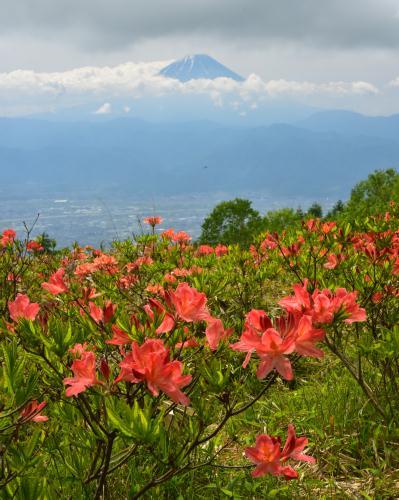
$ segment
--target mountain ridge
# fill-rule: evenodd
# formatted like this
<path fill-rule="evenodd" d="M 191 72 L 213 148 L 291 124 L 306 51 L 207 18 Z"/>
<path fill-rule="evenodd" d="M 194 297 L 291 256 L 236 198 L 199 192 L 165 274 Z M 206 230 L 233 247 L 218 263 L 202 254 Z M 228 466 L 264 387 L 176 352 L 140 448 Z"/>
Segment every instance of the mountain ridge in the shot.
<path fill-rule="evenodd" d="M 232 192 L 242 189 L 267 190 L 285 195 L 293 195 L 299 191 L 316 199 L 329 195 L 337 199 L 346 197 L 345 186 L 351 186 L 369 174 L 372 170 L 399 166 L 399 133 L 395 138 L 357 135 L 325 131 L 314 131 L 297 125 L 281 124 L 252 127 L 212 126 L 207 122 L 159 124 L 138 122 L 127 118 L 95 123 L 42 123 L 41 127 L 34 121 L 17 119 L 0 120 L 0 171 L 5 185 L 27 186 L 33 182 L 49 185 L 62 184 L 71 192 L 88 186 L 105 187 L 117 182 L 117 190 L 130 190 L 134 192 L 173 193 L 208 192 L 222 190 Z"/>

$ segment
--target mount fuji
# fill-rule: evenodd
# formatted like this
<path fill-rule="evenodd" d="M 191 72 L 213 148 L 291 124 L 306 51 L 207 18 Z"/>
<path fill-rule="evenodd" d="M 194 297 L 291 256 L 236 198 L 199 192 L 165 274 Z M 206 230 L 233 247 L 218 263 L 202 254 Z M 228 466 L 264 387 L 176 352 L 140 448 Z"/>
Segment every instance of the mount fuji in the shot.
<path fill-rule="evenodd" d="M 244 78 L 231 70 L 210 56 L 203 54 L 196 54 L 187 56 L 170 64 L 162 69 L 159 74 L 166 77 L 176 79 L 182 82 L 186 82 L 193 79 L 214 79 L 222 77 L 226 78 L 230 78 L 236 81 L 244 81 Z"/>

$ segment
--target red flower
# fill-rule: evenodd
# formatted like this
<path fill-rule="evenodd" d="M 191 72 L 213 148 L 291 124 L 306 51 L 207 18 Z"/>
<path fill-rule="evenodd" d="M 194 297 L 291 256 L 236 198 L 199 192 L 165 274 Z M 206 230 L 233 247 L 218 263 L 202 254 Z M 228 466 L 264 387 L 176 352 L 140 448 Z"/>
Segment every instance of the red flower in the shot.
<path fill-rule="evenodd" d="M 13 244 L 14 241 L 16 237 L 16 232 L 12 229 L 7 229 L 3 231 L 3 232 L 0 239 L 0 243 L 2 247 L 5 247 L 10 244 L 10 245 Z"/>
<path fill-rule="evenodd" d="M 185 321 L 189 322 L 207 320 L 211 317 L 206 305 L 207 299 L 205 294 L 197 291 L 196 289 L 191 287 L 185 282 L 179 284 L 175 291 L 170 290 L 167 294 L 167 298 L 174 307 L 177 315 Z"/>
<path fill-rule="evenodd" d="M 127 271 L 130 272 L 136 270 L 142 266 L 145 265 L 150 265 L 154 262 L 152 258 L 148 256 L 144 256 L 137 258 L 134 262 L 128 263 L 126 266 Z"/>
<path fill-rule="evenodd" d="M 327 258 L 327 262 L 325 263 L 323 267 L 327 269 L 334 269 L 337 267 L 338 263 L 338 259 L 336 255 L 334 254 L 329 254 Z"/>
<path fill-rule="evenodd" d="M 319 224 L 320 220 L 318 219 L 308 219 L 304 224 L 308 231 L 313 232 L 317 231 Z"/>
<path fill-rule="evenodd" d="M 113 336 L 111 340 L 106 340 L 105 343 L 112 345 L 121 345 L 130 344 L 131 340 L 127 333 L 116 325 L 112 325 Z"/>
<path fill-rule="evenodd" d="M 22 318 L 33 321 L 36 317 L 39 311 L 39 304 L 35 303 L 31 303 L 29 297 L 23 294 L 18 294 L 16 298 L 13 302 L 9 302 L 8 306 L 11 318 L 15 321 L 18 321 L 19 318 Z"/>
<path fill-rule="evenodd" d="M 293 352 L 295 348 L 294 338 L 293 335 L 281 335 L 273 326 L 270 319 L 264 311 L 254 310 L 248 314 L 240 340 L 236 343 L 231 345 L 231 349 L 248 353 L 243 364 L 244 369 L 246 367 L 253 352 L 255 351 L 261 360 L 257 372 L 257 376 L 259 379 L 263 378 L 275 368 L 285 380 L 292 380 L 293 374 L 291 364 L 289 360 L 285 355 Z"/>
<path fill-rule="evenodd" d="M 263 310 L 257 310 L 253 309 L 247 314 L 246 318 L 245 327 L 252 327 L 259 331 L 259 332 L 263 332 L 267 329 L 273 327 L 272 323 L 270 319 Z"/>
<path fill-rule="evenodd" d="M 329 293 L 327 293 L 323 292 L 315 294 L 313 301 L 313 309 L 309 308 L 305 313 L 311 315 L 314 322 L 324 324 L 329 324 L 333 322 L 334 316 L 334 312 L 332 308 L 331 301 L 329 297 Z"/>
<path fill-rule="evenodd" d="M 162 223 L 163 221 L 163 219 L 161 217 L 157 216 L 150 216 L 144 218 L 144 223 L 148 224 L 153 227 Z"/>
<path fill-rule="evenodd" d="M 201 256 L 204 255 L 210 255 L 214 253 L 215 253 L 215 249 L 211 246 L 207 245 L 201 245 L 198 247 L 197 254 Z"/>
<path fill-rule="evenodd" d="M 193 273 L 189 270 L 184 268 L 174 268 L 176 269 L 172 270 L 170 274 L 177 277 L 186 277 L 191 275 Z"/>
<path fill-rule="evenodd" d="M 220 244 L 218 244 L 215 248 L 215 252 L 216 256 L 220 257 L 221 256 L 226 255 L 229 251 L 228 247 L 224 245 Z"/>
<path fill-rule="evenodd" d="M 155 299 L 151 298 L 149 300 L 149 304 L 145 305 L 144 309 L 147 314 L 152 322 L 156 319 L 153 310 L 154 308 L 158 315 L 162 317 L 162 320 L 156 330 L 156 334 L 168 333 L 173 329 L 175 325 L 175 321 L 172 315 L 168 312 L 166 310 L 162 304 Z"/>
<path fill-rule="evenodd" d="M 331 232 L 336 226 L 336 222 L 325 222 L 321 225 L 321 229 L 324 234 L 327 234 Z"/>
<path fill-rule="evenodd" d="M 96 271 L 96 266 L 92 263 L 85 263 L 78 265 L 73 273 L 77 276 L 81 276 L 83 277 Z"/>
<path fill-rule="evenodd" d="M 74 377 L 64 379 L 64 384 L 71 386 L 66 389 L 66 396 L 68 397 L 73 396 L 85 391 L 89 387 L 101 383 L 96 376 L 96 361 L 95 354 L 90 351 L 86 351 L 84 346 L 77 344 L 69 351 L 78 355 L 80 359 L 75 359 L 71 365 L 71 369 L 74 373 Z"/>
<path fill-rule="evenodd" d="M 264 434 L 257 436 L 255 447 L 249 447 L 245 449 L 245 454 L 250 461 L 254 463 L 256 467 L 252 473 L 252 477 L 260 477 L 268 473 L 270 473 L 276 476 L 282 475 L 288 480 L 298 478 L 298 473 L 290 466 L 283 465 L 287 460 L 291 458 L 295 460 L 304 461 L 314 463 L 315 459 L 312 457 L 301 453 L 308 442 L 307 438 L 297 438 L 295 434 L 295 428 L 291 423 L 288 427 L 288 436 L 283 450 L 281 450 L 281 442 L 280 438 Z"/>
<path fill-rule="evenodd" d="M 380 302 L 381 302 L 384 296 L 383 292 L 379 291 L 380 292 L 375 292 L 372 296 L 372 301 L 375 305 L 376 304 Z"/>
<path fill-rule="evenodd" d="M 109 299 L 102 308 L 98 306 L 93 302 L 89 302 L 89 313 L 92 319 L 98 324 L 101 322 L 105 324 L 109 323 L 112 319 L 115 313 L 117 305 L 113 304 Z"/>
<path fill-rule="evenodd" d="M 200 345 L 198 341 L 194 338 L 190 338 L 186 340 L 185 341 L 176 343 L 175 347 L 178 349 L 190 348 L 199 347 Z"/>
<path fill-rule="evenodd" d="M 103 320 L 104 324 L 108 324 L 111 321 L 115 314 L 116 308 L 117 310 L 117 305 L 112 303 L 111 300 L 107 300 L 103 308 Z"/>
<path fill-rule="evenodd" d="M 178 360 L 169 361 L 169 350 L 166 348 L 161 340 L 148 339 L 140 346 L 135 342 L 132 343 L 132 351 L 125 355 L 124 359 L 120 362 L 121 372 L 115 381 L 116 383 L 122 380 L 134 383 L 145 381 L 149 390 L 154 396 L 158 396 L 160 391 L 165 392 L 175 403 L 179 403 L 187 406 L 190 400 L 180 389 L 190 383 L 192 378 L 191 375 L 182 375 L 183 364 Z"/>
<path fill-rule="evenodd" d="M 286 442 L 282 451 L 281 460 L 283 462 L 291 458 L 295 460 L 308 462 L 310 463 L 314 463 L 316 462 L 315 458 L 301 453 L 308 444 L 308 439 L 305 437 L 297 438 L 295 432 L 295 428 L 292 424 L 288 424 L 288 434 Z"/>
<path fill-rule="evenodd" d="M 278 242 L 278 235 L 274 236 L 269 233 L 261 244 L 261 248 L 263 251 L 267 250 L 271 250 L 275 249 L 278 245 L 277 240 Z"/>
<path fill-rule="evenodd" d="M 62 293 L 67 292 L 69 289 L 63 279 L 65 272 L 64 268 L 59 268 L 56 272 L 52 274 L 48 282 L 41 283 L 42 288 L 46 290 L 52 294 L 55 295 Z"/>
<path fill-rule="evenodd" d="M 100 364 L 100 370 L 102 374 L 106 380 L 109 380 L 110 375 L 111 371 L 107 361 L 105 358 L 102 358 Z"/>
<path fill-rule="evenodd" d="M 345 323 L 361 322 L 366 320 L 366 311 L 357 304 L 357 292 L 348 292 L 343 288 L 338 288 L 335 293 L 327 289 L 320 291 L 316 289 L 312 295 L 307 291 L 307 282 L 305 281 L 304 285 L 293 285 L 294 296 L 286 297 L 279 301 L 279 304 L 289 313 L 296 315 L 302 315 L 303 314 L 311 316 L 314 323 L 321 323 L 330 324 L 337 318 L 344 319 Z"/>
<path fill-rule="evenodd" d="M 20 416 L 23 422 L 24 423 L 28 421 L 39 422 L 43 422 L 48 420 L 48 417 L 40 414 L 41 410 L 48 404 L 44 401 L 39 404 L 37 400 L 33 400 L 27 404 L 21 412 Z"/>
<path fill-rule="evenodd" d="M 298 284 L 293 285 L 294 296 L 285 297 L 279 301 L 279 305 L 283 307 L 287 312 L 292 313 L 306 313 L 311 307 L 311 300 L 309 292 L 307 290 L 307 281 L 306 279 L 304 285 Z"/>
<path fill-rule="evenodd" d="M 217 350 L 220 341 L 227 339 L 232 333 L 232 329 L 225 329 L 221 320 L 216 318 L 210 318 L 207 323 L 207 327 L 205 332 L 208 344 L 211 350 Z"/>
<path fill-rule="evenodd" d="M 235 343 L 230 345 L 231 349 L 241 352 L 247 352 L 247 355 L 243 363 L 243 368 L 246 368 L 250 360 L 252 353 L 255 352 L 258 345 L 260 341 L 260 336 L 258 332 L 254 328 L 250 327 L 246 327 L 241 336 L 239 341 Z"/>
<path fill-rule="evenodd" d="M 257 376 L 260 380 L 263 378 L 274 369 L 286 380 L 293 380 L 293 373 L 291 364 L 289 360 L 285 355 L 294 352 L 295 346 L 293 338 L 282 338 L 279 332 L 273 328 L 269 328 L 262 334 L 261 341 L 256 347 L 256 352 L 261 360 L 257 372 Z"/>
<path fill-rule="evenodd" d="M 97 323 L 99 323 L 103 321 L 104 317 L 103 310 L 93 302 L 89 302 L 89 313 L 91 318 Z"/>
<path fill-rule="evenodd" d="M 44 250 L 44 247 L 34 240 L 32 240 L 28 242 L 26 247 L 28 251 L 38 252 Z"/>
<path fill-rule="evenodd" d="M 257 371 L 258 378 L 263 378 L 275 368 L 285 380 L 291 380 L 293 376 L 291 364 L 286 355 L 295 351 L 302 356 L 320 357 L 324 355 L 323 351 L 315 347 L 315 343 L 324 339 L 324 331 L 313 327 L 311 316 L 291 315 L 275 318 L 274 325 L 263 310 L 252 310 L 247 315 L 244 330 L 239 341 L 231 345 L 232 349 L 242 352 L 248 352 L 242 367 L 247 366 L 251 356 L 255 351 L 261 361 Z"/>
<path fill-rule="evenodd" d="M 178 280 L 177 279 L 176 277 L 169 273 L 167 273 L 163 278 L 164 281 L 170 284 L 174 283 Z"/>
<path fill-rule="evenodd" d="M 170 228 L 166 230 L 165 230 L 161 233 L 161 237 L 166 240 L 172 240 L 174 237 L 175 233 L 173 229 L 174 228 Z"/>
<path fill-rule="evenodd" d="M 159 284 L 155 284 L 151 285 L 151 284 L 146 287 L 146 291 L 147 291 L 150 293 L 164 297 L 165 293 L 165 291 L 163 287 Z"/>
<path fill-rule="evenodd" d="M 180 231 L 178 232 L 173 234 L 172 238 L 173 240 L 174 241 L 181 244 L 189 242 L 192 238 L 184 231 Z"/>
<path fill-rule="evenodd" d="M 112 275 L 117 273 L 118 271 L 118 263 L 115 257 L 111 255 L 103 254 L 100 255 L 93 260 L 93 264 L 96 270 L 104 271 L 108 274 Z"/>
<path fill-rule="evenodd" d="M 281 455 L 280 446 L 280 441 L 278 438 L 263 434 L 262 434 L 258 436 L 257 435 L 255 447 L 247 447 L 245 450 L 245 454 L 248 459 L 256 465 L 255 469 L 252 473 L 252 477 L 260 477 L 268 473 L 275 475 L 281 475 L 280 453 Z"/>
<path fill-rule="evenodd" d="M 319 357 L 324 357 L 324 352 L 320 349 L 316 348 L 314 344 L 323 340 L 325 335 L 324 329 L 315 329 L 312 324 L 312 317 L 304 315 L 296 323 L 294 327 L 294 333 L 295 351 L 302 356 Z"/>

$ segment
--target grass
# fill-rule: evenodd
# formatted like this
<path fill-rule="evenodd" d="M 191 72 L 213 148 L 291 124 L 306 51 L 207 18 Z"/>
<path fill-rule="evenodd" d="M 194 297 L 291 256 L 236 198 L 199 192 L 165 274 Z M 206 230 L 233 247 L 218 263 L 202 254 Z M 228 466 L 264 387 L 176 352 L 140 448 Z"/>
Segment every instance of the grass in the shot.
<path fill-rule="evenodd" d="M 305 434 L 309 437 L 309 453 L 318 459 L 315 465 L 302 465 L 298 468 L 300 477 L 298 481 L 285 482 L 268 475 L 255 481 L 250 475 L 251 469 L 216 468 L 204 467 L 188 474 L 176 477 L 159 487 L 151 490 L 144 498 L 187 499 L 262 499 L 267 498 L 290 499 L 391 499 L 399 497 L 399 472 L 390 465 L 397 460 L 384 444 L 389 439 L 388 432 L 375 418 L 375 414 L 357 385 L 336 359 L 327 355 L 325 359 L 306 366 L 306 380 L 301 374 L 301 365 L 296 367 L 297 379 L 291 383 L 277 382 L 268 394 L 252 408 L 229 424 L 222 439 L 227 441 L 228 437 L 235 436 L 236 442 L 231 444 L 220 456 L 219 463 L 230 466 L 246 464 L 242 451 L 244 446 L 252 445 L 252 436 L 265 432 L 285 438 L 281 431 L 291 422 L 295 422 L 298 435 Z M 116 488 L 121 488 L 122 499 L 129 485 L 134 487 L 137 477 L 137 463 L 123 468 L 112 480 Z"/>

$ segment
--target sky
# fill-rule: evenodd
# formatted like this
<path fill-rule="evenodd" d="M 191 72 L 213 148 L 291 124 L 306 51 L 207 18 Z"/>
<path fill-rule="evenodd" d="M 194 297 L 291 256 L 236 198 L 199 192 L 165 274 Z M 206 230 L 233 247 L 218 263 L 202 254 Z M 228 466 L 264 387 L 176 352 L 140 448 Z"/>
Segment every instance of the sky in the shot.
<path fill-rule="evenodd" d="M 399 0 L 81 0 L 0 0 L 0 115 L 26 114 L 89 102 L 102 103 L 92 111 L 98 114 L 112 114 L 112 98 L 129 96 L 135 99 L 162 94 L 207 94 L 216 106 L 226 106 L 235 100 L 224 96 L 235 94 L 252 109 L 266 100 L 293 99 L 304 104 L 322 108 L 346 108 L 369 114 L 388 114 L 399 112 Z M 157 71 L 170 61 L 194 53 L 207 53 L 246 78 L 241 86 L 227 81 L 180 84 L 157 77 Z M 124 108 L 128 113 L 134 106 L 129 102 Z"/>

